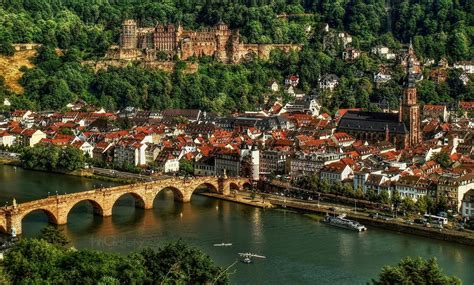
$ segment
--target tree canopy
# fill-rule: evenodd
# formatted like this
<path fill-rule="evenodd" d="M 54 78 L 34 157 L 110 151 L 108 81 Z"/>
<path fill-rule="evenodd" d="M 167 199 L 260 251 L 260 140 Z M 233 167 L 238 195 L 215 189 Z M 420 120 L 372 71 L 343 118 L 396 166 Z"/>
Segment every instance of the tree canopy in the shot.
<path fill-rule="evenodd" d="M 417 258 L 413 258 L 407 257 L 395 266 L 384 266 L 377 280 L 372 280 L 373 285 L 396 284 L 407 284 L 420 285 L 431 284 L 448 285 L 461 284 L 461 281 L 457 277 L 449 276 L 443 273 L 435 258 L 425 260 L 419 257 Z"/>
<path fill-rule="evenodd" d="M 23 239 L 9 251 L 5 254 L 5 270 L 13 284 L 212 284 L 229 284 L 229 279 L 223 268 L 216 266 L 210 258 L 200 250 L 189 246 L 181 241 L 175 242 L 156 250 L 146 249 L 141 252 L 132 253 L 126 256 L 112 253 L 89 250 L 81 250 L 65 249 L 61 242 L 57 243 L 57 233 L 54 232 L 53 244 L 48 242 L 51 238 L 31 239 Z M 47 237 L 51 237 L 51 229 Z"/>
<path fill-rule="evenodd" d="M 74 147 L 70 146 L 63 148 L 57 146 L 45 144 L 37 144 L 33 147 L 23 149 L 20 158 L 23 167 L 34 169 L 64 172 L 70 172 L 84 167 L 86 159 L 82 151 Z"/>

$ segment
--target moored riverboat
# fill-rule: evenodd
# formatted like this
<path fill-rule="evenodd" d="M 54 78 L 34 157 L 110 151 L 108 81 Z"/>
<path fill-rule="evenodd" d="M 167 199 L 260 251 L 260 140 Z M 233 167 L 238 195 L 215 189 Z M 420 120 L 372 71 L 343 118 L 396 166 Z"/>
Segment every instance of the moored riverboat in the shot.
<path fill-rule="evenodd" d="M 368 229 L 363 225 L 359 223 L 359 222 L 348 219 L 347 219 L 345 214 L 342 214 L 338 216 L 333 216 L 327 215 L 325 218 L 324 222 L 330 225 L 352 230 L 360 232 L 362 231 L 366 231 Z"/>

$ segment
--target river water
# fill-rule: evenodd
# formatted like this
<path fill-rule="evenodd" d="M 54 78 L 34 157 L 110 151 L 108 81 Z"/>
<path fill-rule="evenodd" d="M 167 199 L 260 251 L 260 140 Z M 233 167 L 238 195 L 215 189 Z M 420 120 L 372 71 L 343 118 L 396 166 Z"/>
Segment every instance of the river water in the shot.
<path fill-rule="evenodd" d="M 118 201 L 114 208 L 112 217 L 103 218 L 92 215 L 92 207 L 86 203 L 81 203 L 72 210 L 68 218 L 69 224 L 62 227 L 76 248 L 91 248 L 114 252 L 127 253 L 146 247 L 158 247 L 166 243 L 180 238 L 204 250 L 220 265 L 227 266 L 234 264 L 231 268 L 231 280 L 236 284 L 363 284 L 375 278 L 383 265 L 396 263 L 405 256 L 436 257 L 445 272 L 460 277 L 465 284 L 474 284 L 474 247 L 466 246 L 372 228 L 362 234 L 328 226 L 297 213 L 280 210 L 266 210 L 200 196 L 193 195 L 191 203 L 184 204 L 174 201 L 172 192 L 162 191 L 155 200 L 152 211 L 133 208 L 133 198 L 126 196 Z M 114 184 L 89 179 L 16 169 L 8 166 L 0 166 L 0 206 L 14 197 L 20 202 L 45 197 L 49 193 L 75 192 Z M 44 213 L 32 213 L 25 218 L 23 224 L 24 235 L 28 237 L 35 236 L 48 222 Z M 268 257 L 249 265 L 238 262 L 237 253 L 249 251 Z M 233 243 L 232 247 L 213 247 L 214 243 Z"/>

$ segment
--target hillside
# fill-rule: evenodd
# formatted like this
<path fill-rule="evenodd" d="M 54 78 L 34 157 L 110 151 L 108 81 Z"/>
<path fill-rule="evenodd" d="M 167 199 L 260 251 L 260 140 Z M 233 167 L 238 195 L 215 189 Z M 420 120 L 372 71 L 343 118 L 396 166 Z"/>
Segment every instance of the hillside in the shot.
<path fill-rule="evenodd" d="M 0 55 L 0 73 L 5 79 L 6 86 L 13 92 L 18 94 L 23 92 L 23 88 L 20 84 L 19 81 L 23 74 L 20 70 L 23 65 L 29 68 L 35 66 L 28 60 L 36 55 L 36 50 L 27 50 L 23 51 L 18 51 L 12 56 L 6 56 Z"/>

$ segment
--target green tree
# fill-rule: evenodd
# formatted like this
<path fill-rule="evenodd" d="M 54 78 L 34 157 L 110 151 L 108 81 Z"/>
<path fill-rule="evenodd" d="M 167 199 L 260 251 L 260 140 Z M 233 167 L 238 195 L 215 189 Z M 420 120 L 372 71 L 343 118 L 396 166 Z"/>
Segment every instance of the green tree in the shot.
<path fill-rule="evenodd" d="M 215 265 L 211 259 L 200 250 L 189 246 L 180 241 L 166 246 L 156 251 L 149 249 L 145 250 L 140 253 L 133 253 L 128 256 L 91 250 L 65 250 L 61 247 L 47 242 L 53 236 L 52 241 L 58 243 L 56 233 L 48 229 L 47 239 L 23 239 L 5 254 L 5 269 L 14 284 L 144 284 L 229 284 L 227 272 Z"/>
<path fill-rule="evenodd" d="M 435 161 L 441 165 L 441 167 L 445 168 L 445 169 L 450 167 L 452 163 L 452 161 L 448 153 L 441 151 L 442 152 L 435 153 L 432 158 Z"/>
<path fill-rule="evenodd" d="M 41 230 L 41 235 L 40 233 L 39 239 L 43 240 L 53 245 L 55 245 L 59 247 L 64 247 L 69 244 L 70 241 L 67 239 L 63 232 L 56 227 L 57 226 L 49 225 L 47 226 Z"/>
<path fill-rule="evenodd" d="M 379 195 L 379 199 L 381 203 L 386 204 L 388 205 L 390 202 L 390 198 L 389 194 L 387 190 L 382 190 L 380 194 Z"/>
<path fill-rule="evenodd" d="M 427 197 L 423 196 L 418 199 L 417 200 L 415 203 L 416 210 L 420 213 L 424 214 L 425 213 L 427 212 L 429 206 L 429 202 Z"/>
<path fill-rule="evenodd" d="M 418 285 L 431 284 L 450 285 L 461 284 L 461 281 L 457 277 L 445 275 L 439 266 L 435 258 L 425 260 L 419 257 L 417 258 L 413 258 L 407 257 L 401 261 L 397 266 L 384 266 L 377 280 L 372 280 L 373 285 L 394 284 L 409 284 Z"/>
<path fill-rule="evenodd" d="M 10 277 L 13 284 L 39 284 L 49 280 L 53 280 L 62 273 L 58 271 L 57 265 L 64 254 L 63 250 L 43 240 L 27 239 L 22 239 L 19 244 L 12 248 L 5 256 L 5 268 Z"/>
<path fill-rule="evenodd" d="M 358 187 L 355 193 L 355 197 L 358 199 L 360 199 L 364 198 L 364 193 L 361 187 Z"/>
<path fill-rule="evenodd" d="M 179 162 L 179 170 L 188 174 L 193 175 L 194 173 L 194 166 L 192 161 L 188 160 L 187 160 L 183 158 Z"/>
<path fill-rule="evenodd" d="M 395 190 L 394 190 L 390 199 L 390 203 L 396 208 L 397 208 L 401 205 L 402 201 L 402 199 L 399 192 Z"/>
<path fill-rule="evenodd" d="M 414 211 L 415 209 L 415 203 L 411 198 L 407 197 L 405 198 L 404 198 L 401 204 L 401 210 L 406 212 L 409 213 Z"/>
<path fill-rule="evenodd" d="M 208 256 L 198 249 L 190 247 L 180 240 L 166 246 L 158 251 L 147 249 L 141 252 L 144 264 L 148 272 L 147 277 L 148 280 L 163 280 L 163 284 L 206 284 L 210 283 L 217 284 L 228 284 L 229 282 L 227 274 L 223 273 L 223 269 L 213 263 L 209 256 Z"/>
<path fill-rule="evenodd" d="M 376 192 L 372 189 L 368 189 L 366 192 L 366 197 L 369 201 L 373 201 L 374 202 L 378 201 L 379 198 L 377 192 Z"/>
<path fill-rule="evenodd" d="M 60 159 L 58 163 L 58 167 L 69 172 L 79 169 L 84 167 L 85 163 L 85 158 L 84 153 L 80 150 L 74 147 L 69 146 L 61 150 Z"/>

